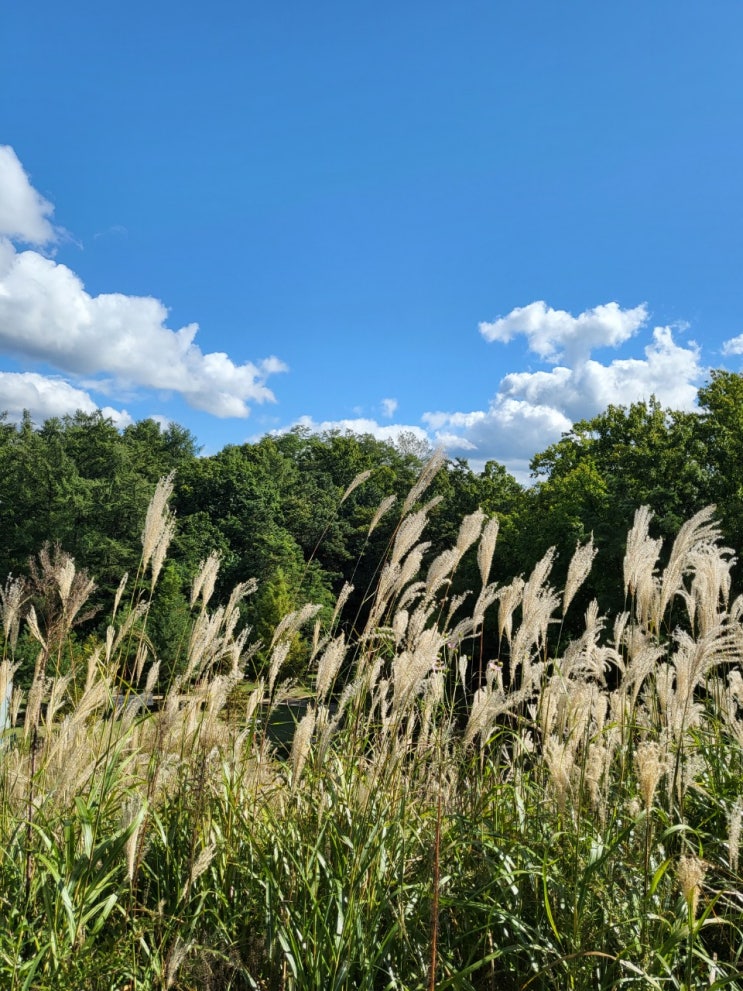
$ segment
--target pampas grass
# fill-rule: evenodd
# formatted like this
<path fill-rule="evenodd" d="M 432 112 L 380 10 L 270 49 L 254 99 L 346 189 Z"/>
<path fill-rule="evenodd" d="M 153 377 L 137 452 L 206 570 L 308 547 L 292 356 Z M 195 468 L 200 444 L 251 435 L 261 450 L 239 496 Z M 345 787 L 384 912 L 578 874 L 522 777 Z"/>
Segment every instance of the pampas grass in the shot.
<path fill-rule="evenodd" d="M 488 584 L 498 525 L 477 512 L 463 521 L 455 545 L 428 562 L 423 537 L 432 505 L 415 508 L 442 463 L 436 456 L 409 495 L 374 588 L 368 590 L 371 620 L 358 636 L 343 627 L 342 599 L 326 629 L 309 602 L 277 624 L 259 680 L 248 686 L 243 675 L 252 647 L 239 622 L 239 603 L 254 587 L 241 584 L 226 604 L 211 607 L 220 558 L 207 556 L 191 586 L 192 624 L 181 671 L 149 710 L 161 672 L 146 638 L 149 598 L 119 608 L 127 583 L 122 579 L 104 640 L 91 646 L 80 678 L 45 662 L 59 657 L 94 585 L 65 554 L 47 554 L 47 602 L 28 607 L 25 585 L 16 578 L 0 595 L 7 644 L 0 668 L 0 699 L 16 674 L 15 633 L 23 623 L 39 646 L 39 661 L 23 707 L 17 688 L 11 692 L 19 730 L 0 727 L 0 968 L 0 986 L 21 989 L 319 989 L 478 989 L 743 988 L 743 908 L 739 870 L 743 752 L 740 604 L 728 605 L 730 561 L 710 510 L 693 517 L 676 538 L 665 571 L 649 511 L 638 511 L 623 568 L 629 608 L 620 617 L 603 617 L 594 601 L 585 612 L 583 634 L 555 648 L 551 633 L 586 582 L 597 550 L 592 541 L 576 549 L 564 591 L 550 586 L 552 551 L 531 572 L 503 587 Z M 159 485 L 144 527 L 140 576 L 152 564 L 151 596 L 172 530 L 171 477 Z M 488 657 L 484 681 L 471 696 L 466 689 L 476 637 L 495 608 L 502 656 Z M 291 638 L 314 620 L 312 663 L 301 692 L 283 676 Z M 476 556 L 481 588 L 450 600 L 450 582 L 466 555 Z M 291 740 L 277 738 L 274 723 L 283 711 L 297 712 Z M 132 637 L 142 650 L 132 668 Z"/>

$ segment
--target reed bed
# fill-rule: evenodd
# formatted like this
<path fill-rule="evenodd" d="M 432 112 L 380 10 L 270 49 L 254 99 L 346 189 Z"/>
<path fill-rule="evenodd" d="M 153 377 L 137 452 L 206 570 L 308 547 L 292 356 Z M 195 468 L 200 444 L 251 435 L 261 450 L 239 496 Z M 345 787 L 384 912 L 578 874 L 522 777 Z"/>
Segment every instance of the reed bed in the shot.
<path fill-rule="evenodd" d="M 23 581 L 9 582 L 1 594 L 5 647 L 0 672 L 0 700 L 9 699 L 0 757 L 0 984 L 5 989 L 264 989 L 274 991 L 486 989 L 743 988 L 743 892 L 739 853 L 743 804 L 743 601 L 728 601 L 733 553 L 722 546 L 712 507 L 686 523 L 669 549 L 650 536 L 651 514 L 640 508 L 628 539 L 624 570 L 626 612 L 606 618 L 590 603 L 581 636 L 561 641 L 562 620 L 589 579 L 596 552 L 592 542 L 576 549 L 564 591 L 550 585 L 553 553 L 504 588 L 489 582 L 498 524 L 477 513 L 463 520 L 456 545 L 425 566 L 426 488 L 441 464 L 435 458 L 408 499 L 369 598 L 365 628 L 349 634 L 336 615 L 324 626 L 311 604 L 284 618 L 275 631 L 261 679 L 245 684 L 250 632 L 240 628 L 240 603 L 253 589 L 241 585 L 223 607 L 209 608 L 220 561 L 210 556 L 193 581 L 192 629 L 179 672 L 164 688 L 146 634 L 147 616 L 175 524 L 167 506 L 172 479 L 162 480 L 147 516 L 140 573 L 119 588 L 105 639 L 90 648 L 84 664 L 71 664 L 70 638 L 94 585 L 62 551 L 41 556 L 49 594 L 43 610 L 29 606 Z M 286 750 L 273 740 L 268 726 L 292 691 L 282 672 L 291 643 L 302 628 L 311 643 L 305 704 Z M 39 644 L 33 680 L 25 695 L 14 684 L 16 637 L 24 624 Z M 452 577 L 467 554 L 476 555 L 480 580 L 467 599 L 451 597 Z M 500 654 L 486 663 L 481 684 L 474 678 L 484 624 L 499 632 Z"/>

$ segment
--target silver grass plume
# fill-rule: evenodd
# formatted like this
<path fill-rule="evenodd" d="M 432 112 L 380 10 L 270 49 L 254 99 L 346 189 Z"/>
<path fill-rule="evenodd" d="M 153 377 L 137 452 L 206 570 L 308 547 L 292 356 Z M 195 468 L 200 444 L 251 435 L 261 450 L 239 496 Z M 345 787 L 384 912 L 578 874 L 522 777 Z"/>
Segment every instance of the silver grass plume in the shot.
<path fill-rule="evenodd" d="M 330 642 L 319 661 L 316 686 L 317 697 L 320 702 L 324 701 L 331 689 L 344 659 L 346 652 L 345 637 L 341 634 Z"/>
<path fill-rule="evenodd" d="M 36 613 L 34 606 L 31 605 L 26 616 L 26 621 L 30 631 L 33 636 L 40 644 L 43 650 L 46 650 L 47 644 L 40 630 Z"/>
<path fill-rule="evenodd" d="M 477 559 L 481 578 L 481 582 L 484 587 L 487 584 L 489 577 L 499 529 L 499 521 L 497 517 L 492 517 L 485 525 L 483 529 L 478 548 Z"/>
<path fill-rule="evenodd" d="M 427 523 L 427 512 L 423 509 L 415 513 L 407 515 L 402 521 L 396 534 L 390 559 L 391 566 L 400 563 L 409 550 L 417 543 Z"/>
<path fill-rule="evenodd" d="M 74 560 L 69 554 L 63 552 L 58 557 L 54 576 L 56 580 L 61 601 L 64 609 L 66 609 L 76 571 Z"/>
<path fill-rule="evenodd" d="M 340 500 L 340 505 L 351 495 L 354 490 L 365 482 L 373 473 L 372 469 L 368 469 L 359 473 L 352 481 L 346 489 Z"/>
<path fill-rule="evenodd" d="M 472 610 L 473 618 L 475 626 L 479 627 L 484 620 L 484 614 L 494 602 L 498 600 L 500 591 L 496 583 L 491 583 L 482 587 Z"/>
<path fill-rule="evenodd" d="M 121 579 L 115 595 L 111 617 L 112 623 L 117 612 L 128 581 L 129 573 L 125 572 Z"/>
<path fill-rule="evenodd" d="M 153 550 L 150 561 L 151 565 L 151 589 L 154 589 L 163 566 L 169 546 L 175 533 L 176 527 L 176 521 L 174 513 L 168 512 L 164 519 L 163 517 L 159 538 Z"/>
<path fill-rule="evenodd" d="M 25 593 L 26 585 L 25 580 L 19 577 L 14 579 L 9 575 L 4 586 L 0 586 L 0 610 L 2 614 L 3 628 L 6 642 L 10 647 L 11 651 L 15 651 L 20 627 L 21 611 L 26 599 Z"/>
<path fill-rule="evenodd" d="M 593 542 L 593 533 L 588 542 L 582 545 L 578 543 L 569 565 L 563 596 L 562 613 L 565 614 L 576 593 L 590 573 L 597 551 Z"/>
<path fill-rule="evenodd" d="M 336 622 L 347 602 L 355 587 L 349 582 L 345 582 L 337 598 L 330 624 L 331 631 L 335 626 Z"/>
<path fill-rule="evenodd" d="M 683 577 L 691 569 L 690 554 L 702 544 L 715 544 L 720 538 L 719 526 L 711 522 L 716 509 L 715 505 L 710 505 L 696 514 L 682 525 L 674 541 L 668 564 L 662 575 L 655 617 L 656 628 L 658 628 L 666 609 L 674 597 L 682 588 Z"/>
<path fill-rule="evenodd" d="M 379 505 L 370 523 L 367 533 L 368 538 L 376 528 L 383 517 L 395 502 L 397 498 L 394 494 L 392 494 L 383 499 Z"/>
<path fill-rule="evenodd" d="M 170 472 L 167 476 L 162 477 L 158 482 L 147 510 L 144 527 L 142 534 L 142 569 L 145 570 L 162 535 L 163 529 L 170 517 L 170 512 L 167 505 L 174 489 L 174 472 Z"/>
<path fill-rule="evenodd" d="M 634 596 L 636 616 L 641 623 L 646 622 L 650 617 L 657 591 L 655 571 L 663 540 L 649 538 L 649 525 L 654 514 L 647 505 L 636 509 L 633 525 L 628 535 L 623 567 L 625 595 Z"/>
<path fill-rule="evenodd" d="M 183 941 L 180 935 L 178 935 L 166 961 L 164 976 L 164 986 L 167 991 L 174 985 L 178 971 L 186 958 L 192 947 L 192 943 Z"/>
<path fill-rule="evenodd" d="M 651 809 L 658 785 L 668 769 L 668 759 L 667 750 L 658 743 L 653 741 L 642 741 L 636 748 L 634 763 L 639 789 L 647 812 Z"/>
<path fill-rule="evenodd" d="M 693 576 L 691 590 L 681 589 L 679 594 L 685 599 L 692 628 L 698 628 L 700 634 L 704 635 L 719 623 L 721 618 L 721 611 L 727 609 L 731 585 L 731 570 L 737 560 L 729 549 L 706 543 L 692 549 L 689 555 L 689 561 Z"/>
<path fill-rule="evenodd" d="M 429 460 L 423 467 L 417 480 L 409 492 L 404 502 L 402 510 L 403 516 L 413 506 L 423 492 L 427 489 L 434 479 L 445 463 L 445 456 L 442 449 L 437 449 Z"/>
<path fill-rule="evenodd" d="M 201 562 L 193 581 L 190 598 L 190 606 L 193 608 L 200 595 L 202 599 L 202 608 L 206 607 L 213 593 L 221 562 L 221 558 L 218 552 L 212 551 L 206 559 Z"/>
<path fill-rule="evenodd" d="M 423 595 L 425 588 L 425 583 L 421 581 L 409 583 L 399 596 L 397 600 L 397 605 L 398 609 L 409 608 L 417 599 Z"/>
<path fill-rule="evenodd" d="M 451 574 L 456 567 L 460 559 L 460 556 L 456 548 L 452 548 L 443 551 L 434 559 L 429 568 L 426 580 L 426 596 L 430 597 L 436 594 L 443 584 L 449 580 Z"/>
<path fill-rule="evenodd" d="M 499 641 L 505 635 L 509 645 L 512 639 L 513 615 L 521 600 L 525 583 L 523 577 L 515 577 L 509 585 L 498 590 L 497 597 L 499 601 L 498 626 Z"/>
<path fill-rule="evenodd" d="M 485 520 L 485 514 L 480 508 L 473 513 L 465 516 L 461 522 L 455 547 L 458 557 L 461 558 L 472 545 L 480 538 Z"/>
<path fill-rule="evenodd" d="M 393 617 L 392 628 L 395 646 L 398 647 L 402 642 L 407 631 L 410 615 L 408 611 L 404 609 L 398 609 Z"/>
<path fill-rule="evenodd" d="M 706 864 L 695 855 L 680 857 L 677 870 L 678 881 L 684 898 L 688 906 L 690 915 L 692 920 L 696 918 L 699 897 L 706 870 Z"/>
<path fill-rule="evenodd" d="M 303 606 L 299 609 L 284 616 L 277 626 L 272 637 L 272 644 L 276 644 L 283 639 L 291 639 L 299 630 L 304 624 L 315 617 L 322 607 L 320 605 L 308 603 Z"/>
<path fill-rule="evenodd" d="M 732 872 L 737 874 L 738 870 L 741 829 L 741 824 L 743 820 L 743 799 L 739 796 L 734 804 L 729 816 L 728 823 L 728 859 L 730 868 Z"/>
<path fill-rule="evenodd" d="M 425 679 L 436 666 L 443 643 L 443 638 L 440 632 L 433 627 L 423 631 L 418 638 L 415 649 L 411 652 L 403 651 L 393 662 L 393 713 L 398 716 L 405 710 L 411 698 L 419 693 Z"/>
<path fill-rule="evenodd" d="M 550 736 L 546 742 L 544 749 L 544 760 L 549 772 L 551 781 L 558 807 L 561 813 L 565 811 L 566 801 L 570 790 L 572 773 L 575 766 L 575 751 L 571 742 L 562 740 L 555 736 Z"/>
<path fill-rule="evenodd" d="M 273 693 L 274 686 L 279 672 L 285 661 L 288 656 L 291 645 L 290 640 L 283 640 L 274 645 L 272 651 L 269 665 L 268 688 L 269 695 Z"/>
<path fill-rule="evenodd" d="M 291 753 L 292 779 L 292 788 L 296 787 L 299 781 L 309 753 L 316 720 L 316 712 L 314 708 L 310 708 L 296 726 Z"/>
<path fill-rule="evenodd" d="M 395 581 L 395 593 L 401 593 L 420 571 L 423 557 L 430 546 L 430 542 L 421 542 L 416 545 L 407 555 L 400 565 L 399 573 Z"/>

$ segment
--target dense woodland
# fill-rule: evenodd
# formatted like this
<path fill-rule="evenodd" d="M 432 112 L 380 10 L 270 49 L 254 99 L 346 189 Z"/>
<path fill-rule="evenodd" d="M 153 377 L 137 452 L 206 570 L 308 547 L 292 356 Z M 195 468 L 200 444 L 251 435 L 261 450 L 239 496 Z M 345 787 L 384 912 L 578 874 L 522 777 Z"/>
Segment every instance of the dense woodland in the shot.
<path fill-rule="evenodd" d="M 345 580 L 355 586 L 341 618 L 348 633 L 361 623 L 379 564 L 400 517 L 400 507 L 427 454 L 413 438 L 395 445 L 364 436 L 336 433 L 317 435 L 299 429 L 250 444 L 227 446 L 215 455 L 201 457 L 197 441 L 185 428 L 145 420 L 120 431 L 100 414 L 76 414 L 35 426 L 28 416 L 19 424 L 0 423 L 0 574 L 43 579 L 33 560 L 45 543 L 57 544 L 95 579 L 97 615 L 87 616 L 75 632 L 78 643 L 101 636 L 111 600 L 124 572 L 136 573 L 144 513 L 158 479 L 174 471 L 173 507 L 178 527 L 162 577 L 158 602 L 149 618 L 148 634 L 169 675 L 177 667 L 189 619 L 188 592 L 199 562 L 215 549 L 223 559 L 215 599 L 224 601 L 235 583 L 255 577 L 259 588 L 243 609 L 255 639 L 268 639 L 279 618 L 308 600 L 330 609 Z M 556 546 L 555 582 L 561 582 L 576 544 L 594 536 L 603 564 L 583 594 L 586 606 L 595 595 L 602 610 L 622 609 L 621 560 L 636 507 L 647 504 L 654 512 L 653 530 L 662 537 L 675 535 L 683 521 L 704 506 L 715 503 L 725 539 L 737 553 L 743 545 L 743 375 L 717 370 L 700 392 L 698 412 L 665 410 L 653 399 L 626 407 L 612 406 L 593 419 L 576 423 L 568 434 L 532 459 L 533 486 L 523 487 L 498 463 L 491 461 L 477 474 L 462 460 L 450 461 L 428 495 L 438 497 L 426 533 L 429 560 L 454 542 L 462 518 L 479 507 L 501 522 L 492 578 L 502 583 L 531 569 L 550 546 Z M 472 587 L 477 566 L 473 556 L 459 569 L 456 586 Z M 368 536 L 369 526 L 381 502 L 394 495 L 398 499 Z M 494 649 L 488 629 L 480 646 L 485 657 Z M 35 650 L 30 642 L 23 667 L 29 675 Z M 364 471 L 370 475 L 344 498 L 348 486 Z M 301 664 L 302 644 L 293 653 L 298 670 Z M 741 586 L 741 570 L 733 569 L 733 582 Z"/>

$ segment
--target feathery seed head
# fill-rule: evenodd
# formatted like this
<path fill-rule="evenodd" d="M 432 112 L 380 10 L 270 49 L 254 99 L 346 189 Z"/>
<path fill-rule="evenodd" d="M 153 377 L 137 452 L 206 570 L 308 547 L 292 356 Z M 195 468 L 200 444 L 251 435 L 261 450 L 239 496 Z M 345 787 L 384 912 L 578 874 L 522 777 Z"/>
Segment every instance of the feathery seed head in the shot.
<path fill-rule="evenodd" d="M 19 632 L 22 607 L 25 601 L 25 595 L 26 583 L 24 579 L 19 577 L 14 579 L 9 575 L 4 586 L 0 586 L 0 608 L 6 642 L 10 645 L 11 651 L 15 651 Z"/>
<path fill-rule="evenodd" d="M 437 449 L 429 460 L 423 467 L 417 480 L 409 492 L 404 502 L 402 512 L 404 514 L 412 507 L 421 495 L 429 486 L 433 480 L 445 463 L 445 456 L 442 449 Z"/>
<path fill-rule="evenodd" d="M 159 480 L 147 510 L 142 537 L 143 550 L 142 555 L 142 569 L 145 570 L 162 535 L 162 531 L 170 515 L 167 504 L 173 492 L 175 472 L 171 472 Z"/>
<path fill-rule="evenodd" d="M 335 680 L 346 653 L 345 637 L 341 634 L 330 642 L 319 661 L 318 667 L 316 691 L 318 700 L 322 702 L 330 691 Z"/>
<path fill-rule="evenodd" d="M 677 870 L 678 881 L 684 898 L 687 903 L 692 920 L 696 918 L 699 897 L 707 866 L 696 855 L 680 857 Z"/>
<path fill-rule="evenodd" d="M 569 565 L 567 577 L 564 590 L 562 610 L 564 615 L 576 593 L 589 574 L 597 552 L 593 542 L 593 533 L 588 542 L 583 545 L 578 544 Z"/>
<path fill-rule="evenodd" d="M 151 590 L 155 587 L 176 528 L 176 521 L 174 513 L 167 513 L 162 520 L 159 536 L 151 555 Z"/>
<path fill-rule="evenodd" d="M 193 581 L 190 599 L 190 607 L 194 606 L 200 595 L 202 599 L 202 607 L 206 607 L 213 593 L 221 562 L 221 557 L 217 551 L 212 551 L 207 558 L 200 563 L 198 571 Z"/>
<path fill-rule="evenodd" d="M 376 528 L 382 518 L 396 501 L 397 497 L 393 494 L 384 498 L 379 505 L 372 519 L 367 532 L 367 537 L 369 537 Z"/>
<path fill-rule="evenodd" d="M 351 495 L 354 490 L 365 482 L 371 476 L 373 472 L 370 468 L 359 473 L 352 481 L 346 489 L 340 500 L 340 505 Z"/>
<path fill-rule="evenodd" d="M 645 809 L 650 811 L 658 784 L 667 771 L 667 751 L 654 741 L 644 741 L 637 745 L 634 762 L 640 792 L 644 802 Z"/>
<path fill-rule="evenodd" d="M 292 788 L 296 787 L 309 754 L 316 721 L 316 712 L 315 708 L 310 708 L 296 726 L 291 753 L 292 777 Z"/>
<path fill-rule="evenodd" d="M 729 816 L 728 823 L 728 860 L 731 871 L 737 874 L 739 862 L 739 855 L 741 831 L 741 825 L 743 821 L 743 799 L 739 796 L 734 804 Z"/>
<path fill-rule="evenodd" d="M 400 563 L 409 550 L 417 543 L 427 523 L 427 515 L 424 509 L 417 512 L 410 514 L 403 519 L 398 529 L 393 546 L 390 562 L 393 566 Z"/>
<path fill-rule="evenodd" d="M 115 595 L 111 619 L 114 619 L 118 610 L 122 597 L 128 581 L 128 572 L 125 572 L 121 579 Z"/>
<path fill-rule="evenodd" d="M 483 529 L 478 548 L 477 559 L 481 578 L 481 582 L 484 587 L 487 584 L 489 577 L 499 529 L 499 521 L 497 517 L 492 517 L 485 525 Z"/>
<path fill-rule="evenodd" d="M 465 516 L 461 522 L 456 544 L 456 551 L 460 559 L 472 545 L 480 538 L 485 520 L 485 514 L 480 508 L 473 513 Z"/>

